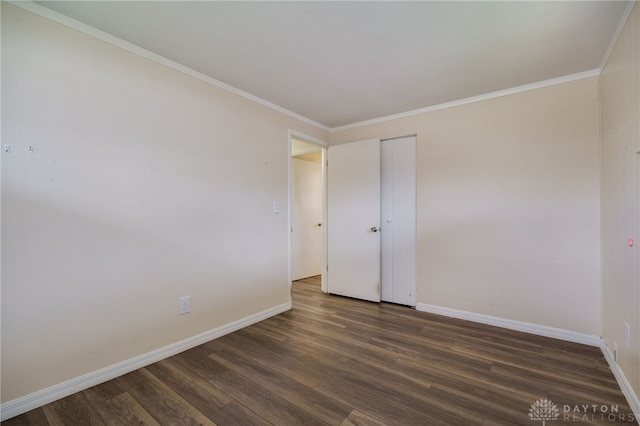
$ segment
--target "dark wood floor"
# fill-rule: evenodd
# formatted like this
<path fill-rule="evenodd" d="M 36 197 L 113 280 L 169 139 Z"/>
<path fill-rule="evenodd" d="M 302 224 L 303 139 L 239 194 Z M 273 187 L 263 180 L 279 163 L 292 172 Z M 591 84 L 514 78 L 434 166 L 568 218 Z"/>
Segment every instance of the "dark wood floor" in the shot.
<path fill-rule="evenodd" d="M 599 349 L 415 311 L 409 308 L 390 304 L 375 304 L 320 293 L 318 277 L 294 282 L 292 310 L 147 367 L 73 395 L 2 423 L 6 425 L 128 425 L 136 424 L 185 425 L 507 425 L 542 425 L 542 418 L 529 419 L 531 405 L 541 399 L 552 400 L 559 412 L 559 418 L 549 424 L 637 424 L 629 419 L 631 411 Z M 570 407 L 572 413 L 564 413 L 565 404 Z"/>

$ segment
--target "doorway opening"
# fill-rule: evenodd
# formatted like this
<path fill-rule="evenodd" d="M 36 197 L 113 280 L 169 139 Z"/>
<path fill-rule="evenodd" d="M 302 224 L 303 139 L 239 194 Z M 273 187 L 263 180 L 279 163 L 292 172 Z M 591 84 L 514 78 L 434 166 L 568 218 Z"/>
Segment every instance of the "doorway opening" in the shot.
<path fill-rule="evenodd" d="M 298 134 L 291 133 L 289 139 L 289 222 L 290 226 L 289 241 L 289 272 L 290 282 L 308 278 L 320 276 L 321 288 L 325 292 L 326 251 L 326 143 Z"/>

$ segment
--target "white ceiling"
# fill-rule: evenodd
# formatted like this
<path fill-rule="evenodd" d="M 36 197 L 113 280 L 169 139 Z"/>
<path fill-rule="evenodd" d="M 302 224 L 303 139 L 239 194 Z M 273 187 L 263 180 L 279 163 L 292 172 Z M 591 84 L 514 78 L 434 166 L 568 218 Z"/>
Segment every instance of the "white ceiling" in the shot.
<path fill-rule="evenodd" d="M 331 2 L 113 1 L 42 1 L 37 3 L 186 66 L 236 88 L 331 128 L 423 108 L 568 75 L 598 69 L 628 5 L 628 1 L 503 1 Z"/>

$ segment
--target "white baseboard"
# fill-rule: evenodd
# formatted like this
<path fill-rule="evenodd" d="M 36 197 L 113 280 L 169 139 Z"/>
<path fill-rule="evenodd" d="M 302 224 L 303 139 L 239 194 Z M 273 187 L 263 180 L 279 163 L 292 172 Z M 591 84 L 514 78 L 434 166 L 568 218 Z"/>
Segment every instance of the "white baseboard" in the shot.
<path fill-rule="evenodd" d="M 635 417 L 640 425 L 640 400 L 633 390 L 621 368 L 615 360 L 612 352 L 603 340 L 600 346 L 601 350 L 611 369 L 621 389 L 634 413 Z"/>
<path fill-rule="evenodd" d="M 448 308 L 433 305 L 417 303 L 416 310 L 445 316 L 499 327 L 562 340 L 599 347 L 601 343 L 601 339 L 599 336 L 586 334 L 542 325 L 512 320 Z"/>
<path fill-rule="evenodd" d="M 511 320 L 464 311 L 427 304 L 417 304 L 416 310 L 480 323 L 557 339 L 599 347 L 608 363 L 610 368 L 616 379 L 633 412 L 636 419 L 640 426 L 640 400 L 629 383 L 624 373 L 615 361 L 612 353 L 601 337 L 535 324 Z"/>
<path fill-rule="evenodd" d="M 212 340 L 291 309 L 293 304 L 288 302 L 199 334 L 127 360 L 117 363 L 81 376 L 2 404 L 0 406 L 0 422 L 62 398 L 115 378 L 164 359 Z"/>

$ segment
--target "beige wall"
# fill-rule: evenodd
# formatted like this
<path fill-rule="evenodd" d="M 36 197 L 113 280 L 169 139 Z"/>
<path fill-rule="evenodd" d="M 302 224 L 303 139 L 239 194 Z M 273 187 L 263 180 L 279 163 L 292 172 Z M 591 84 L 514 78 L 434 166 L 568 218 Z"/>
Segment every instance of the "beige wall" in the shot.
<path fill-rule="evenodd" d="M 603 339 L 612 352 L 616 343 L 618 348 L 618 363 L 637 396 L 640 394 L 640 175 L 640 6 L 636 4 L 615 46 L 601 75 L 600 90 L 601 95 L 602 157 L 602 210 L 603 314 Z M 624 328 L 625 321 L 631 326 L 631 347 L 626 348 Z M 628 238 L 635 239 L 634 248 L 628 247 Z"/>
<path fill-rule="evenodd" d="M 2 141 L 13 149 L 2 157 L 2 398 L 5 402 L 289 302 L 287 244 L 288 128 L 327 141 L 326 132 L 188 76 L 2 2 Z M 192 314 L 178 316 L 178 297 L 192 296 Z M 280 201 L 283 214 L 272 214 L 272 201 Z M 29 145 L 34 147 L 33 155 L 26 155 Z"/>
<path fill-rule="evenodd" d="M 596 77 L 333 133 L 332 144 L 377 137 L 386 138 L 416 133 L 418 142 L 417 153 L 417 299 L 419 303 L 552 327 L 597 336 L 601 333 L 600 261 L 599 248 L 598 82 Z"/>

